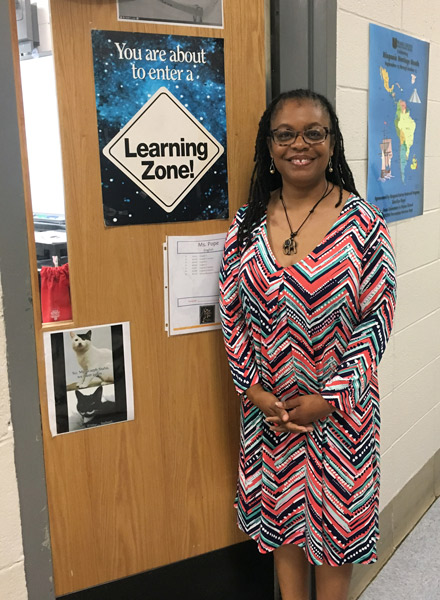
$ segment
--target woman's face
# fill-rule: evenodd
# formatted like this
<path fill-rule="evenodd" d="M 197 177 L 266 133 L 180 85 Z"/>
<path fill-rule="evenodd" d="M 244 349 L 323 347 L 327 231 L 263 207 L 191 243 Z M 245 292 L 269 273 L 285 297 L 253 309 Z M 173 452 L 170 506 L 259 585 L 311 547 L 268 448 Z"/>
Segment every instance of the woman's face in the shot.
<path fill-rule="evenodd" d="M 321 180 L 325 179 L 325 172 L 330 158 L 333 152 L 333 143 L 330 133 L 323 142 L 312 144 L 305 142 L 302 136 L 298 135 L 295 141 L 286 146 L 279 146 L 271 137 L 269 143 L 269 150 L 276 168 L 282 177 L 283 183 L 304 186 L 317 184 Z M 283 102 L 273 117 L 271 123 L 271 130 L 287 130 L 300 132 L 317 126 L 331 128 L 329 117 L 327 113 L 320 104 L 310 100 L 299 100 L 291 99 Z"/>

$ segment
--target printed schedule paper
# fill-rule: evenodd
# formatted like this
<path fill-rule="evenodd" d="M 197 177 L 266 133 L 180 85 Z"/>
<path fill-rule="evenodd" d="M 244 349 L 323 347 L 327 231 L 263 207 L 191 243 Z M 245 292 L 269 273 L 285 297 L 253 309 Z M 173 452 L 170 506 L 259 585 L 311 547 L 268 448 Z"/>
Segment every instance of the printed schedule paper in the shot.
<path fill-rule="evenodd" d="M 165 314 L 165 329 L 169 335 L 175 335 L 220 329 L 219 300 L 219 274 L 226 233 L 201 236 L 168 236 L 164 248 L 164 292 Z"/>

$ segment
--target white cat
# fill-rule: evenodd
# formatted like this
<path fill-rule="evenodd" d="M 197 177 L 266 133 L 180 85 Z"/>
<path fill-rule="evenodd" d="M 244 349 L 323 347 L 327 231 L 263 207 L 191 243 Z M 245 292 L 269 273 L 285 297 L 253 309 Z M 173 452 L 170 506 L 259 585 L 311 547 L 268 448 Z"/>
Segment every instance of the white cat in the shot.
<path fill-rule="evenodd" d="M 98 348 L 91 343 L 92 330 L 90 330 L 85 334 L 70 332 L 72 340 L 72 347 L 76 354 L 78 362 L 82 370 L 82 380 L 78 387 L 81 388 L 86 388 L 92 385 L 98 385 L 102 382 L 110 383 L 114 383 L 113 364 L 112 350 L 105 348 Z"/>

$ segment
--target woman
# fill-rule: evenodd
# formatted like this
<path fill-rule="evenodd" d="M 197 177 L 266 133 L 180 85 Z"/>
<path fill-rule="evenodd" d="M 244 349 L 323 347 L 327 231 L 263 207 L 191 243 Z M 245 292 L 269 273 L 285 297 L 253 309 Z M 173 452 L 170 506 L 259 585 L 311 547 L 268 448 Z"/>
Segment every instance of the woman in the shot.
<path fill-rule="evenodd" d="M 261 118 L 256 143 L 255 166 L 247 205 L 238 210 L 227 236 L 220 278 L 220 301 L 224 339 L 234 382 L 241 399 L 241 440 L 237 505 L 239 527 L 257 541 L 260 552 L 273 552 L 283 600 L 303 600 L 307 598 L 308 563 L 315 564 L 317 600 L 346 600 L 353 563 L 375 562 L 378 528 L 379 456 L 379 403 L 377 369 L 391 330 L 395 301 L 395 263 L 389 234 L 381 211 L 360 198 L 344 155 L 343 140 L 334 110 L 324 97 L 306 89 L 283 93 L 271 103 Z"/>

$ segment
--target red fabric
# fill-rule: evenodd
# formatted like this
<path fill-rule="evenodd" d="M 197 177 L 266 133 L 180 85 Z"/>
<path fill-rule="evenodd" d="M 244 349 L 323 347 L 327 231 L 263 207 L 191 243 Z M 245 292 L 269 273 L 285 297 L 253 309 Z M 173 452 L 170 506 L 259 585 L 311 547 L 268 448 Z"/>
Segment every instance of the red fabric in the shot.
<path fill-rule="evenodd" d="M 41 297 L 42 319 L 43 323 L 68 320 L 72 320 L 72 313 L 70 295 L 69 270 L 67 263 L 60 267 L 42 267 L 40 272 L 41 282 Z"/>

